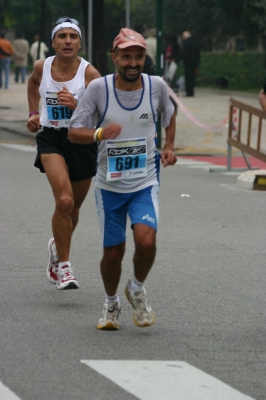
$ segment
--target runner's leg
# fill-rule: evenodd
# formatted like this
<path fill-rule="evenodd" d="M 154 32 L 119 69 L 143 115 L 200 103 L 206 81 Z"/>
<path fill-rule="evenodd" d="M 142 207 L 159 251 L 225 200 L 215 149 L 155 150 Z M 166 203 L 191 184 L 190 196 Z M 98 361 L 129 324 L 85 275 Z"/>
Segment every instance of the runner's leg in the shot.
<path fill-rule="evenodd" d="M 142 224 L 134 224 L 134 230 L 135 252 L 133 258 L 135 277 L 139 282 L 144 282 L 154 262 L 156 253 L 156 231 L 152 228 L 146 225 Z"/>
<path fill-rule="evenodd" d="M 74 200 L 72 188 L 69 178 L 68 168 L 63 157 L 58 154 L 41 154 L 41 161 L 52 189 L 55 200 L 55 209 L 52 220 L 52 228 L 57 250 L 59 262 L 68 261 L 69 257 L 71 238 L 73 231 L 73 225 L 71 217 L 74 207 Z"/>
<path fill-rule="evenodd" d="M 92 179 L 90 178 L 88 179 L 76 182 L 71 182 L 74 199 L 74 206 L 71 215 L 73 230 L 73 232 L 76 227 L 78 222 L 79 216 L 79 211 L 82 204 L 84 200 L 85 199 L 90 187 Z"/>
<path fill-rule="evenodd" d="M 120 279 L 122 267 L 122 260 L 124 255 L 125 249 L 125 242 L 122 243 L 115 246 L 108 247 L 104 247 L 104 251 L 100 266 L 101 266 L 101 273 L 105 289 L 106 294 L 109 296 L 114 296 L 117 292 L 117 290 Z"/>

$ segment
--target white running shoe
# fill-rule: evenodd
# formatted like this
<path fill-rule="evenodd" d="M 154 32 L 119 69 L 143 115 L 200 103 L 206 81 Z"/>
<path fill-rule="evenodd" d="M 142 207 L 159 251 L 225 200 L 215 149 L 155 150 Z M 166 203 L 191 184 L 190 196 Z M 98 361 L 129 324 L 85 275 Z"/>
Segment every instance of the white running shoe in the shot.
<path fill-rule="evenodd" d="M 73 270 L 71 266 L 67 264 L 62 267 L 59 269 L 58 267 L 57 281 L 56 288 L 60 290 L 74 289 L 78 289 L 79 285 L 76 279 L 73 274 Z"/>
<path fill-rule="evenodd" d="M 134 310 L 133 314 L 132 319 L 135 325 L 139 327 L 148 327 L 154 324 L 156 319 L 156 317 L 151 307 L 147 303 L 146 294 L 146 290 L 141 291 L 137 291 L 133 293 L 130 290 L 130 279 L 125 289 L 125 293 L 128 300 L 131 304 Z"/>
<path fill-rule="evenodd" d="M 99 321 L 97 325 L 97 329 L 102 330 L 117 330 L 121 327 L 119 327 L 118 318 L 121 311 L 121 306 L 116 302 L 111 302 L 109 303 L 105 303 L 103 309 L 102 316 Z"/>
<path fill-rule="evenodd" d="M 51 238 L 48 243 L 49 263 L 48 261 L 47 270 L 47 277 L 49 282 L 53 284 L 55 284 L 57 283 L 58 263 L 58 257 L 55 244 L 54 238 Z"/>

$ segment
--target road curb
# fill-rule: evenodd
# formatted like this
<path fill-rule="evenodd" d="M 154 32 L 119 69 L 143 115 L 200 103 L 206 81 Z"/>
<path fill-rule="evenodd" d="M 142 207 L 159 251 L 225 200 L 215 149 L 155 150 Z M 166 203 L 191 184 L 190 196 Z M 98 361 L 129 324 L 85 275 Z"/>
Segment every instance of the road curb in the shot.
<path fill-rule="evenodd" d="M 266 185 L 263 183 L 259 184 L 259 178 L 265 179 L 266 175 L 266 170 L 264 169 L 258 170 L 260 169 L 256 170 L 249 170 L 242 173 L 238 176 L 237 181 L 237 187 L 242 189 L 251 190 L 264 190 L 265 192 Z"/>

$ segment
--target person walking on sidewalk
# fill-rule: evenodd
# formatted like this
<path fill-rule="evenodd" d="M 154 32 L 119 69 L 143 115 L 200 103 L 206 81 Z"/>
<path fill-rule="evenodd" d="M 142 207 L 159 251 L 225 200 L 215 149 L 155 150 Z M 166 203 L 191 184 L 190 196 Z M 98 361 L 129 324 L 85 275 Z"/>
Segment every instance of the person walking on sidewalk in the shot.
<path fill-rule="evenodd" d="M 175 164 L 177 159 L 174 153 L 175 122 L 176 118 L 173 105 L 170 100 L 165 82 L 159 76 L 150 76 L 142 73 L 145 59 L 146 44 L 142 35 L 130 29 L 123 28 L 114 40 L 111 54 L 118 73 L 95 80 L 89 85 L 70 122 L 69 138 L 71 142 L 83 144 L 95 142 L 99 142 L 98 165 L 95 184 L 95 194 L 100 226 L 103 239 L 103 254 L 100 265 L 106 296 L 102 316 L 97 324 L 97 329 L 119 329 L 118 319 L 121 308 L 119 297 L 117 293 L 126 243 L 126 224 L 128 215 L 131 221 L 135 246 L 135 252 L 133 257 L 134 271 L 133 277 L 129 280 L 125 289 L 126 296 L 133 308 L 133 322 L 139 327 L 152 326 L 155 321 L 155 315 L 147 300 L 144 284 L 154 262 L 156 251 L 156 235 L 159 214 L 158 205 L 160 157 L 164 167 Z M 156 124 L 159 113 L 162 113 L 162 120 L 166 135 L 165 144 L 160 155 L 155 146 Z M 96 115 L 98 119 L 97 130 L 93 129 Z"/>
<path fill-rule="evenodd" d="M 4 87 L 3 86 L 3 71 L 5 75 L 4 85 L 5 89 L 8 89 L 9 84 L 10 68 L 11 57 L 14 53 L 14 49 L 11 43 L 11 42 L 6 39 L 5 38 L 5 34 L 2 32 L 0 35 L 0 88 Z"/>
<path fill-rule="evenodd" d="M 157 45 L 156 30 L 155 28 L 151 28 L 148 32 L 148 36 L 145 40 L 147 48 L 147 53 L 151 59 L 154 66 L 155 67 L 156 67 L 156 63 Z"/>
<path fill-rule="evenodd" d="M 88 192 L 92 177 L 95 176 L 97 147 L 96 142 L 84 146 L 70 143 L 67 136 L 70 119 L 88 84 L 94 79 L 100 77 L 99 73 L 93 66 L 78 55 L 81 45 L 82 36 L 78 21 L 68 17 L 61 17 L 54 23 L 52 31 L 52 46 L 55 51 L 55 56 L 49 57 L 45 60 L 37 60 L 28 81 L 28 91 L 29 117 L 27 126 L 30 132 L 38 132 L 36 138 L 37 144 L 37 154 L 34 166 L 45 172 L 52 189 L 55 201 L 55 209 L 52 220 L 52 229 L 54 237 L 48 242 L 49 260 L 47 268 L 47 276 L 49 281 L 56 284 L 57 289 L 75 289 L 80 286 L 74 276 L 69 257 L 71 240 L 73 232 L 78 222 L 80 208 Z M 43 107 L 39 116 L 39 104 L 41 98 Z M 43 127 L 42 131 L 38 131 Z"/>
<path fill-rule="evenodd" d="M 195 80 L 198 73 L 199 66 L 200 62 L 200 49 L 199 45 L 192 35 L 189 31 L 184 31 L 182 34 L 182 50 L 180 55 L 179 60 L 183 59 L 185 74 L 185 79 L 186 93 L 187 97 L 193 97 L 194 95 Z"/>
<path fill-rule="evenodd" d="M 46 44 L 42 41 L 40 43 L 39 39 L 39 35 L 35 35 L 34 37 L 34 41 L 31 46 L 30 49 L 30 55 L 32 59 L 33 65 L 37 59 L 46 59 L 46 55 L 48 54 L 49 50 L 49 49 Z M 38 55 L 38 51 L 39 49 L 39 53 Z"/>
<path fill-rule="evenodd" d="M 18 84 L 19 80 L 21 74 L 21 82 L 25 84 L 26 75 L 26 71 L 28 63 L 29 46 L 29 42 L 25 39 L 24 35 L 25 34 L 21 32 L 17 35 L 19 36 L 14 40 L 13 44 L 15 51 L 14 55 L 15 75 L 15 82 Z"/>

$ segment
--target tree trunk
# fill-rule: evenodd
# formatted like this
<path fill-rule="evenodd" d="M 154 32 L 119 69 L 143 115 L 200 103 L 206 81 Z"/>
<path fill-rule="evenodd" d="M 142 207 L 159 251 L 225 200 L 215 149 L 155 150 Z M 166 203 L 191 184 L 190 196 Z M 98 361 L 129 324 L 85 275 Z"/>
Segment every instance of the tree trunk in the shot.
<path fill-rule="evenodd" d="M 93 27 L 92 50 L 92 60 L 87 60 L 92 62 L 93 66 L 98 69 L 102 76 L 108 74 L 107 51 L 105 41 L 105 31 L 104 8 L 104 0 L 93 0 Z M 86 35 L 86 39 L 88 36 L 88 0 L 81 0 L 84 13 L 84 23 Z"/>

